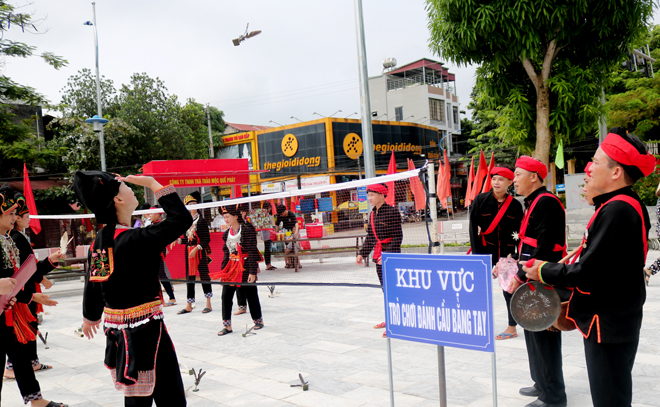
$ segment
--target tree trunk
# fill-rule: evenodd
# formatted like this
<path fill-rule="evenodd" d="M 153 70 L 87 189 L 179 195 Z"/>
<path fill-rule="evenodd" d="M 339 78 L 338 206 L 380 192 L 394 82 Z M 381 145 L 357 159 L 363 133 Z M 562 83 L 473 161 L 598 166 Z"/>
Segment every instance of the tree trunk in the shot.
<path fill-rule="evenodd" d="M 550 90 L 547 85 L 548 84 L 542 82 L 539 85 L 537 93 L 536 114 L 536 141 L 534 157 L 540 160 L 547 165 L 549 163 L 549 159 L 551 140 L 551 133 L 549 127 L 550 103 Z"/>
<path fill-rule="evenodd" d="M 547 83 L 549 78 L 553 61 L 559 51 L 563 47 L 558 47 L 554 39 L 548 43 L 541 68 L 541 72 L 536 72 L 532 63 L 528 58 L 523 58 L 523 65 L 530 79 L 534 84 L 537 96 L 536 111 L 536 141 L 535 150 L 533 156 L 547 165 L 549 162 L 551 139 L 551 133 L 549 127 L 550 103 L 550 90 Z"/>

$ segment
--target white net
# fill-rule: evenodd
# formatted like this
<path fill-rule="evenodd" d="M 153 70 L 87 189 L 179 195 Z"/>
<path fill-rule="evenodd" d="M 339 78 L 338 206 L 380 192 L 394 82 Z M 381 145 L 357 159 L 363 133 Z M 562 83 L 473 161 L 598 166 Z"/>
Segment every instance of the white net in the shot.
<path fill-rule="evenodd" d="M 381 287 L 373 253 L 380 240 L 383 252 L 428 253 L 429 240 L 426 197 L 427 193 L 420 178 L 420 169 L 374 178 L 352 181 L 320 187 L 196 204 L 187 207 L 199 211 L 209 229 L 210 241 L 204 243 L 210 253 L 209 271 L 211 275 L 220 271 L 223 260 L 223 233 L 228 228 L 219 210 L 222 206 L 242 204 L 248 211 L 248 219 L 257 231 L 257 246 L 263 259 L 259 264 L 258 285 L 336 285 Z M 42 233 L 31 236 L 37 252 L 58 246 L 60 237 L 65 230 L 73 239 L 68 248 L 66 267 L 58 271 L 69 276 L 87 271 L 86 259 L 88 248 L 97 233 L 96 222 L 92 214 L 48 215 L 33 216 L 41 221 Z M 161 280 L 180 281 L 187 280 L 185 242 L 169 248 L 165 259 L 167 274 L 161 276 Z M 393 202 L 383 204 L 374 214 L 375 236 L 371 221 L 371 208 L 366 187 L 377 182 L 389 191 L 393 191 Z M 151 214 L 160 213 L 163 209 L 137 210 L 134 214 L 134 222 L 143 223 Z M 273 208 L 284 204 L 288 212 L 277 215 Z M 361 265 L 356 260 L 360 254 L 364 258 Z M 208 280 L 204 275 L 197 279 Z"/>

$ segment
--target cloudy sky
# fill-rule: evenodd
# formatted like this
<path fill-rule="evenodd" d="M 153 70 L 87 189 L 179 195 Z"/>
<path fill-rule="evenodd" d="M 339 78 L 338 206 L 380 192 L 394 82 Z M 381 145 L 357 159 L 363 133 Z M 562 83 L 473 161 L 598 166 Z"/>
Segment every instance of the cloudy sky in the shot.
<path fill-rule="evenodd" d="M 345 117 L 360 110 L 354 1 L 272 0 L 231 1 L 221 0 L 97 0 L 96 5 L 99 42 L 101 75 L 113 80 L 117 89 L 128 80 L 133 73 L 144 72 L 163 81 L 171 94 L 176 94 L 183 103 L 188 98 L 213 105 L 224 111 L 227 122 L 267 125 L 295 123 L 291 116 L 304 121 L 320 117 L 313 114 L 330 115 L 339 110 L 335 117 Z M 93 28 L 82 24 L 92 18 L 92 2 L 81 0 L 11 1 L 41 20 L 38 25 L 39 35 L 12 30 L 7 38 L 36 46 L 39 52 L 50 51 L 67 59 L 70 65 L 57 71 L 35 58 L 24 60 L 9 58 L 5 60 L 4 73 L 16 81 L 34 87 L 53 103 L 60 102 L 62 89 L 71 75 L 84 68 L 95 69 Z M 400 66 L 424 57 L 443 61 L 429 51 L 427 21 L 424 0 L 363 0 L 369 76 L 380 75 L 384 58 L 395 57 Z M 475 67 L 458 67 L 450 62 L 445 65 L 456 74 L 456 85 L 462 108 L 468 104 Z M 235 47 L 230 41 L 243 33 L 248 22 L 251 30 L 262 30 L 262 34 Z M 656 9 L 656 22 L 660 22 L 660 16 Z"/>

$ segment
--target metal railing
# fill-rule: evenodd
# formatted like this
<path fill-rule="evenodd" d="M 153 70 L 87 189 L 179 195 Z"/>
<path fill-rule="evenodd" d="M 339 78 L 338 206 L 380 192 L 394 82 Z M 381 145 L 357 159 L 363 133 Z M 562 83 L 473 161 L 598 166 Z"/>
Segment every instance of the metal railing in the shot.
<path fill-rule="evenodd" d="M 433 75 L 425 75 L 420 74 L 402 78 L 398 78 L 396 79 L 388 78 L 387 85 L 387 91 L 394 90 L 414 86 L 425 84 L 434 86 L 441 85 L 437 87 L 442 87 L 443 82 L 441 77 L 437 77 Z"/>

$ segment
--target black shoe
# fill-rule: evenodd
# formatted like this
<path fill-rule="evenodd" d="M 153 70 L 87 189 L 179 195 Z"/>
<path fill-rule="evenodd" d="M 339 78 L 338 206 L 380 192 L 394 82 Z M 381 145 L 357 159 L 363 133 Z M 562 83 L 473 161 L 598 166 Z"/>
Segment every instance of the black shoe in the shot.
<path fill-rule="evenodd" d="M 544 402 L 539 399 L 538 399 L 533 402 L 526 405 L 525 407 L 565 407 L 567 406 L 567 402 L 558 403 L 554 404 Z"/>
<path fill-rule="evenodd" d="M 524 396 L 533 397 L 537 397 L 541 394 L 540 390 L 533 386 L 531 387 L 524 387 L 519 390 L 519 393 Z"/>

